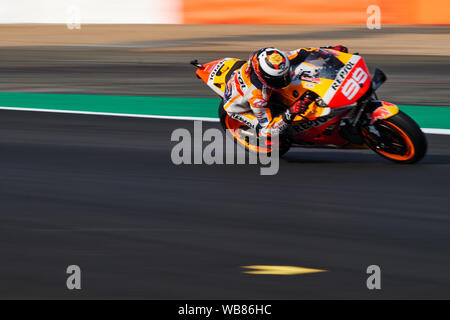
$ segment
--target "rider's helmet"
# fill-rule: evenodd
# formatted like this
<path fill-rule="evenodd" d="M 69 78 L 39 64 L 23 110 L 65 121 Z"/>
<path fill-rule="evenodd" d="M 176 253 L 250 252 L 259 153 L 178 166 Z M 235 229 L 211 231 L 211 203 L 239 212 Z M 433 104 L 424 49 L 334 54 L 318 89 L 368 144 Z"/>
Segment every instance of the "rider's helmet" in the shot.
<path fill-rule="evenodd" d="M 249 62 L 249 66 L 250 72 L 254 73 L 262 84 L 273 89 L 280 89 L 285 87 L 290 84 L 291 80 L 290 67 L 290 61 L 284 52 L 274 48 L 263 48 L 252 55 Z"/>

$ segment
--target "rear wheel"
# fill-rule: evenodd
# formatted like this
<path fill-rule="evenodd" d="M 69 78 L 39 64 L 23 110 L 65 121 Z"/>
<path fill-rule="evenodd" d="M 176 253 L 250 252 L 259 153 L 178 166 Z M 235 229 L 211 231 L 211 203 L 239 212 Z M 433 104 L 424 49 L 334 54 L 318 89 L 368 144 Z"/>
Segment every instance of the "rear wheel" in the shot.
<path fill-rule="evenodd" d="M 269 146 L 265 143 L 264 139 L 260 139 L 255 136 L 255 131 L 243 123 L 235 119 L 231 118 L 223 108 L 223 103 L 221 103 L 219 107 L 219 116 L 221 124 L 224 130 L 228 131 L 231 135 L 235 143 L 243 147 L 248 151 L 270 155 L 273 147 Z M 279 156 L 283 155 L 291 148 L 291 143 L 287 139 L 283 139 L 280 144 L 279 151 Z"/>
<path fill-rule="evenodd" d="M 381 156 L 392 161 L 399 163 L 411 164 L 420 161 L 425 155 L 427 148 L 427 142 L 424 134 L 414 120 L 404 113 L 400 111 L 399 113 L 392 117 L 386 119 L 378 120 L 372 125 L 362 128 L 361 132 L 365 142 L 371 149 Z"/>

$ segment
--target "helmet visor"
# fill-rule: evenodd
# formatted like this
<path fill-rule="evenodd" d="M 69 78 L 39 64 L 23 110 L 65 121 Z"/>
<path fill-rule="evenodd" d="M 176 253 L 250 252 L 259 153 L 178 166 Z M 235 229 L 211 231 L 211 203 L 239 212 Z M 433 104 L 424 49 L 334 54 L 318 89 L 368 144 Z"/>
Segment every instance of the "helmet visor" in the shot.
<path fill-rule="evenodd" d="M 268 73 L 263 72 L 263 78 L 269 87 L 270 87 L 274 89 L 281 89 L 287 86 L 291 83 L 291 74 L 289 70 L 285 75 L 281 76 L 277 76 L 277 77 L 266 74 Z"/>

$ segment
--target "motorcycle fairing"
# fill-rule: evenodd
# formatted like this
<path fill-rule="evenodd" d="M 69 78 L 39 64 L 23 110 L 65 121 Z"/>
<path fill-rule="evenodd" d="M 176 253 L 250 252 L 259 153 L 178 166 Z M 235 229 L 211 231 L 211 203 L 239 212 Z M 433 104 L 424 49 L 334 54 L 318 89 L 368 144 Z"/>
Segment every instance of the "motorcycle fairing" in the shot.
<path fill-rule="evenodd" d="M 203 64 L 202 67 L 199 67 L 196 72 L 197 76 L 202 80 L 217 94 L 224 99 L 225 87 L 226 89 L 227 75 L 236 69 L 232 67 L 239 61 L 243 61 L 241 59 L 231 58 L 225 58 Z"/>
<path fill-rule="evenodd" d="M 311 104 L 304 115 L 307 119 L 301 116 L 296 116 L 293 123 L 293 129 L 294 139 L 312 144 L 321 144 L 344 145 L 349 142 L 339 135 L 339 122 L 346 111 L 338 111 L 328 115 L 327 112 L 331 109 L 353 104 L 369 90 L 371 81 L 368 69 L 362 57 L 332 50 L 319 50 L 316 57 L 312 51 L 312 57 L 307 63 L 315 63 L 319 70 L 318 77 L 307 78 L 295 73 L 296 70 L 294 66 L 293 80 L 290 86 L 281 90 L 275 90 L 273 94 L 285 105 L 290 105 L 298 99 L 302 94 L 308 90 L 315 92 L 327 104 L 327 108 L 319 106 L 315 102 Z M 223 99 L 227 81 L 232 72 L 236 70 L 237 62 L 243 63 L 242 59 L 230 58 L 224 58 L 201 65 L 195 73 L 217 94 Z M 374 117 L 378 118 L 391 116 L 395 114 L 395 110 L 388 106 L 379 105 L 378 107 L 387 109 L 374 110 Z M 333 63 L 332 68 L 327 70 L 325 64 L 330 62 L 329 58 Z M 385 111 L 390 110 L 389 114 Z"/>
<path fill-rule="evenodd" d="M 334 108 L 352 104 L 358 101 L 369 89 L 371 84 L 371 80 L 368 69 L 363 59 L 359 56 L 353 55 L 349 61 L 341 70 L 323 97 L 324 102 L 331 108 Z"/>
<path fill-rule="evenodd" d="M 304 60 L 311 64 L 316 65 L 318 70 L 318 75 L 314 81 L 310 81 L 298 74 L 294 74 L 294 78 L 293 85 L 300 84 L 303 88 L 316 93 L 329 108 L 336 108 L 355 103 L 370 87 L 370 77 L 368 69 L 364 61 L 361 56 L 343 53 L 338 54 L 333 50 L 327 50 L 329 53 L 329 59 L 334 59 L 335 66 L 342 66 L 337 72 L 334 68 L 331 76 L 326 69 L 328 66 L 322 57 L 312 60 Z"/>
<path fill-rule="evenodd" d="M 337 110 L 328 115 L 319 117 L 312 120 L 307 120 L 303 119 L 299 121 L 295 119 L 292 125 L 292 133 L 295 140 L 317 145 L 344 145 L 348 143 L 339 133 L 339 125 L 343 115 L 346 113 L 346 110 L 338 111 Z"/>

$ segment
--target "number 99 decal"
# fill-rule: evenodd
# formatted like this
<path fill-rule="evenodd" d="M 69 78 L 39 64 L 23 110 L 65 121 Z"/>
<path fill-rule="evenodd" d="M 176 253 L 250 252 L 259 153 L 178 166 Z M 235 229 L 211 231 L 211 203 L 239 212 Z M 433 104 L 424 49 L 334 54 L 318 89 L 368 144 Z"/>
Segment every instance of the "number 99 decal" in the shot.
<path fill-rule="evenodd" d="M 352 100 L 356 94 L 357 94 L 360 89 L 360 84 L 365 82 L 367 80 L 368 76 L 367 74 L 362 68 L 358 67 L 354 72 L 352 76 L 345 84 L 342 89 L 343 94 L 348 100 Z"/>

